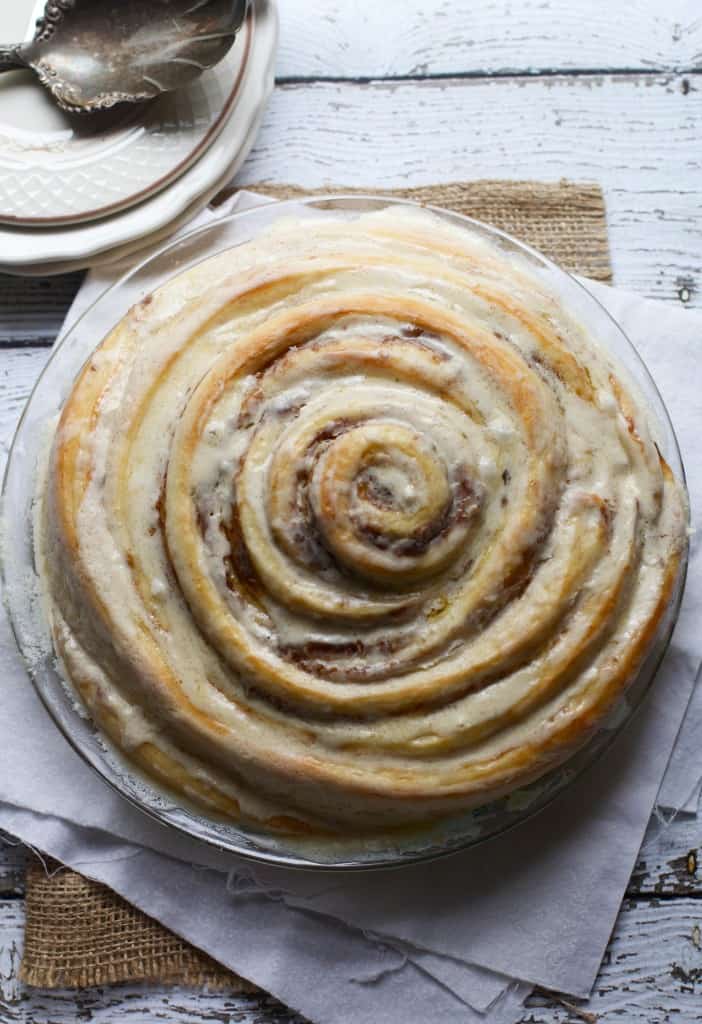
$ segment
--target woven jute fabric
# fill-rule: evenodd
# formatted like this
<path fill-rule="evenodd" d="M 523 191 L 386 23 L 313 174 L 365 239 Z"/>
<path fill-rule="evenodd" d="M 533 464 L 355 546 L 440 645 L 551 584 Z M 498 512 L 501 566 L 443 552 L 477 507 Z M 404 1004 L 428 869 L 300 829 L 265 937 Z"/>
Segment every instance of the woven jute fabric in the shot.
<path fill-rule="evenodd" d="M 26 984 L 44 988 L 80 988 L 126 982 L 154 982 L 237 992 L 255 991 L 254 987 L 135 908 L 105 886 L 52 862 L 33 860 L 28 864 L 26 882 L 26 920 L 20 977 Z"/>
<path fill-rule="evenodd" d="M 266 184 L 246 185 L 252 190 L 279 199 L 299 198 L 304 196 L 346 193 L 382 195 L 443 207 L 490 224 L 516 237 L 542 252 L 567 270 L 598 280 L 611 281 L 611 268 L 603 193 L 599 185 L 562 181 L 557 183 L 482 180 L 383 190 L 338 186 L 315 190 L 304 190 L 295 186 Z"/>
<path fill-rule="evenodd" d="M 147 981 L 251 992 L 253 987 L 123 900 L 107 888 L 57 864 L 45 871 L 44 862 L 31 862 L 27 874 L 26 922 L 21 977 L 28 984 L 40 987 L 83 987 L 121 982 Z M 566 182 L 556 183 L 476 181 L 380 191 L 339 187 L 307 192 L 293 186 L 267 185 L 246 186 L 276 199 L 349 192 L 394 196 L 450 209 L 501 228 L 545 253 L 565 268 L 599 280 L 611 279 L 604 199 L 599 186 Z"/>

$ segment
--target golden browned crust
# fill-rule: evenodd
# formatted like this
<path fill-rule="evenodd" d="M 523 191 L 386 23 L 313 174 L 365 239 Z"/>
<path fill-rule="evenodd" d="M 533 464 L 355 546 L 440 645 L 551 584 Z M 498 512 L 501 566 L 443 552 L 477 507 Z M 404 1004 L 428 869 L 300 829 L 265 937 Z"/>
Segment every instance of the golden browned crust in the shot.
<path fill-rule="evenodd" d="M 685 543 L 684 495 L 651 441 L 638 403 L 568 313 L 516 261 L 425 214 L 364 217 L 339 231 L 334 223 L 280 227 L 259 243 L 208 260 L 136 307 L 95 352 L 65 403 L 52 452 L 44 516 L 45 575 L 56 644 L 68 674 L 102 730 L 150 775 L 213 811 L 283 829 L 363 829 L 423 820 L 489 800 L 544 773 L 584 744 L 631 683 L 648 652 L 677 585 Z"/>

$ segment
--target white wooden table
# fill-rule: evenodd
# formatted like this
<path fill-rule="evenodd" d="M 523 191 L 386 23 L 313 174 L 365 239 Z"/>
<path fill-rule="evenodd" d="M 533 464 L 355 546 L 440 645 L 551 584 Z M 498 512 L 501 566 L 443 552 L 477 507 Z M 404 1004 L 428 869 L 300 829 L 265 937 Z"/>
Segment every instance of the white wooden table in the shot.
<path fill-rule="evenodd" d="M 605 187 L 615 282 L 644 295 L 690 308 L 702 308 L 702 10 L 697 0 L 485 0 L 481 5 L 469 0 L 279 0 L 282 30 L 277 83 L 258 142 L 238 179 L 243 183 L 269 180 L 312 187 L 336 184 L 386 186 L 486 177 L 592 180 Z M 652 823 L 587 1011 L 618 1024 L 702 1021 L 702 868 L 696 869 L 702 824 L 688 817 L 665 829 Z M 16 848 L 0 847 L 0 1023 L 129 1022 L 287 1024 L 295 1019 L 271 1000 L 132 986 L 75 993 L 30 991 L 16 981 L 24 915 L 22 855 Z M 4 456 L 16 421 L 81 278 L 73 275 L 39 282 L 0 277 L 0 444 Z M 580 1019 L 570 1008 L 552 999 L 533 997 L 523 1015 L 524 1024 L 563 1024 Z"/>

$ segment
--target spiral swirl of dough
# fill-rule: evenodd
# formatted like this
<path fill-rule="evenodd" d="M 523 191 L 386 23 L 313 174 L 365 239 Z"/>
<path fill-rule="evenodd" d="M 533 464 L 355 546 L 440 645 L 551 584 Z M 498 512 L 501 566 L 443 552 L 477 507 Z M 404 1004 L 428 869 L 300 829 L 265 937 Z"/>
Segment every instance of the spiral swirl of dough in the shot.
<path fill-rule="evenodd" d="M 133 310 L 96 350 L 66 402 L 54 442 L 45 502 L 45 564 L 54 637 L 67 672 L 99 725 L 135 760 L 166 784 L 212 809 L 278 828 L 362 829 L 435 817 L 485 801 L 542 774 L 584 744 L 630 683 L 647 652 L 675 586 L 685 545 L 684 494 L 649 437 L 643 411 L 608 360 L 527 266 L 478 236 L 424 212 L 387 210 L 343 222 L 328 217 L 280 223 L 256 241 L 216 256 L 173 279 Z"/>

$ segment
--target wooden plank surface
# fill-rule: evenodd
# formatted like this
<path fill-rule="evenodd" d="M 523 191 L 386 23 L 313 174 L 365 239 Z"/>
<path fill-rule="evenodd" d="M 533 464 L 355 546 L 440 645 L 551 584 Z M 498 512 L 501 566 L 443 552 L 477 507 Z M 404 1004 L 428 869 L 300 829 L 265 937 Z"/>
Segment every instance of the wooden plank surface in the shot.
<path fill-rule="evenodd" d="M 590 1000 L 586 1005 L 587 1012 L 596 1013 L 598 1021 L 631 1024 L 666 1024 L 671 1021 L 690 1024 L 702 1015 L 702 901 L 681 896 L 673 901 L 626 900 Z M 28 990 L 18 979 L 18 965 L 21 954 L 24 913 L 23 900 L 0 900 L 0 1020 L 5 1024 L 73 1024 L 77 1020 L 87 1020 L 95 1024 L 110 1024 L 122 1020 L 131 1024 L 159 1020 L 196 1024 L 215 1021 L 225 1024 L 300 1024 L 300 1019 L 268 997 L 199 992 L 162 986 L 123 985 L 80 992 Z M 564 1004 L 541 995 L 530 998 L 520 1024 L 564 1024 L 578 1020 Z"/>
<path fill-rule="evenodd" d="M 615 282 L 649 297 L 702 309 L 702 13 L 697 0 L 634 0 L 630 3 L 593 4 L 588 0 L 435 0 L 385 0 L 375 5 L 336 0 L 278 0 L 282 22 L 278 80 L 258 141 L 239 177 L 240 182 L 285 181 L 309 187 L 344 185 L 392 186 L 462 178 L 571 178 L 596 181 L 605 187 Z M 702 822 L 686 816 L 665 827 L 651 823 L 588 1012 L 616 1024 L 687 1024 L 702 1018 Z M 0 843 L 0 1024 L 60 1024 L 86 1019 L 97 1024 L 236 1022 L 240 1024 L 292 1024 L 298 1020 L 272 999 L 136 986 L 75 993 L 29 992 L 16 980 L 23 924 L 23 850 Z M 74 275 L 39 281 L 0 277 L 0 469 L 14 425 L 81 278 Z M 581 1018 L 560 1002 L 535 997 L 524 1012 L 522 1024 L 572 1024 Z"/>
<path fill-rule="evenodd" d="M 238 179 L 241 183 L 282 179 L 310 187 L 341 185 L 395 186 L 468 178 L 526 178 L 555 181 L 562 177 L 599 182 L 605 189 L 615 282 L 644 295 L 692 307 L 702 307 L 702 151 L 699 141 L 702 118 L 702 78 L 693 82 L 683 76 L 596 75 L 574 77 L 428 80 L 419 82 L 319 83 L 281 86 L 273 94 L 260 136 Z M 281 143 L 285 149 L 284 167 L 280 155 Z"/>
<path fill-rule="evenodd" d="M 702 308 L 702 152 L 699 141 L 702 118 L 702 76 L 632 74 L 502 78 L 495 80 L 432 79 L 420 82 L 321 82 L 279 86 L 272 97 L 259 138 L 237 181 L 243 184 L 283 180 L 309 187 L 354 185 L 388 186 L 467 178 L 529 178 L 553 181 L 563 177 L 599 182 L 604 187 L 615 281 L 619 286 L 688 308 Z M 80 280 L 80 274 L 39 281 L 0 276 L 0 345 L 51 344 Z"/>
<path fill-rule="evenodd" d="M 47 345 L 53 342 L 62 324 L 71 302 L 83 278 L 82 272 L 44 279 L 24 278 L 0 274 L 0 347 L 15 346 Z"/>
<path fill-rule="evenodd" d="M 606 3 L 589 0 L 488 0 L 479 4 L 472 0 L 384 0 L 376 4 L 333 0 L 314 5 L 307 0 L 281 0 L 281 43 L 277 73 L 284 77 L 369 77 L 504 73 L 526 71 L 600 69 L 678 70 L 698 66 L 702 49 L 702 24 L 699 4 L 690 0 L 639 0 Z"/>

